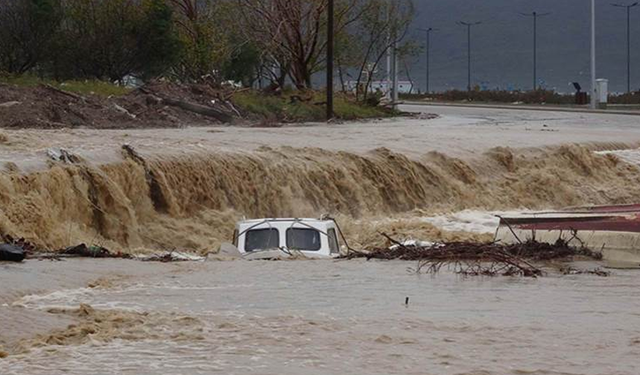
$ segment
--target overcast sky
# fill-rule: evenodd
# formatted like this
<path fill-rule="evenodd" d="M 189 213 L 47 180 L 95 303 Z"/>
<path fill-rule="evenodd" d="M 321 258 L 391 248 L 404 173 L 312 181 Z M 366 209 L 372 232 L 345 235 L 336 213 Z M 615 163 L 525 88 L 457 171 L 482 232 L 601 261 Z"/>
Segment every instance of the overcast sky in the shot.
<path fill-rule="evenodd" d="M 411 35 L 422 42 L 425 37 L 417 28 L 433 27 L 439 29 L 432 37 L 431 62 L 431 90 L 441 90 L 452 88 L 467 88 L 467 39 L 466 28 L 456 25 L 456 21 L 483 22 L 474 28 L 472 36 L 473 82 L 487 88 L 529 89 L 532 85 L 532 64 L 533 26 L 531 18 L 519 14 L 526 12 L 552 13 L 538 21 L 538 76 L 542 85 L 566 92 L 570 91 L 569 82 L 578 81 L 587 89 L 589 80 L 590 0 L 414 0 L 418 11 Z M 598 78 L 609 78 L 612 91 L 626 91 L 626 10 L 612 7 L 609 0 L 597 0 Z M 632 10 L 632 88 L 640 89 L 640 6 Z M 424 90 L 425 82 L 425 58 L 423 52 L 419 58 L 413 59 L 410 71 L 413 80 Z"/>

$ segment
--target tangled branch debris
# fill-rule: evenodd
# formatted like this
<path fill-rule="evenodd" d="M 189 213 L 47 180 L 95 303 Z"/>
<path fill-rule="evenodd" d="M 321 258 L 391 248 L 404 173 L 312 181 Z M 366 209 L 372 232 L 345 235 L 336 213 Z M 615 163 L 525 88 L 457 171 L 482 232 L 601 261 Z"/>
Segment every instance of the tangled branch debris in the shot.
<path fill-rule="evenodd" d="M 513 276 L 536 277 L 544 275 L 542 269 L 532 263 L 537 262 L 555 260 L 567 260 L 579 256 L 597 260 L 601 259 L 601 254 L 595 253 L 588 249 L 569 246 L 569 242 L 559 238 L 554 244 L 542 243 L 532 240 L 516 244 L 457 242 L 434 244 L 427 246 L 405 245 L 382 233 L 393 245 L 387 248 L 379 248 L 366 252 L 351 252 L 344 258 L 349 259 L 360 258 L 390 260 L 410 260 L 419 261 L 415 272 L 437 273 L 446 265 L 456 273 L 467 276 Z"/>
<path fill-rule="evenodd" d="M 112 252 L 104 247 L 96 246 L 88 246 L 85 244 L 80 244 L 80 245 L 69 247 L 59 253 L 68 257 L 76 257 L 99 258 L 123 258 L 127 259 L 132 257 L 130 255 L 119 252 Z"/>
<path fill-rule="evenodd" d="M 563 275 L 581 275 L 585 274 L 590 275 L 594 275 L 602 277 L 607 277 L 611 275 L 611 273 L 607 271 L 597 268 L 588 270 L 578 269 L 569 266 L 560 268 L 560 273 Z"/>

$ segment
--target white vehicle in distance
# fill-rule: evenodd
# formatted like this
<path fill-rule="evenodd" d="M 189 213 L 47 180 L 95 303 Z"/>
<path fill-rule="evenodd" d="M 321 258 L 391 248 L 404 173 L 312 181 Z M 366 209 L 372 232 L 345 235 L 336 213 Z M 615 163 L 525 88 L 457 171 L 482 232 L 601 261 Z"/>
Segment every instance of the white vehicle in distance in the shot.
<path fill-rule="evenodd" d="M 286 258 L 300 256 L 311 258 L 330 258 L 340 256 L 340 243 L 338 239 L 339 228 L 334 219 L 286 218 L 265 218 L 267 219 L 244 220 L 237 223 L 235 231 L 233 244 L 226 244 L 221 247 L 221 253 L 228 255 L 235 255 L 247 259 L 263 259 Z"/>

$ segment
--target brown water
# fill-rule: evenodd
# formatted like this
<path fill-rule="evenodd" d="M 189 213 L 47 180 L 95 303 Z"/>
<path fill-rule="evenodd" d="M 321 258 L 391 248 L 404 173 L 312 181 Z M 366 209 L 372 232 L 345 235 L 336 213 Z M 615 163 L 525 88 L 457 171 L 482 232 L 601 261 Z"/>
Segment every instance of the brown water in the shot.
<path fill-rule="evenodd" d="M 416 159 L 384 149 L 373 150 L 365 155 L 316 149 L 265 148 L 249 153 L 217 153 L 164 157 L 157 156 L 98 166 L 91 164 L 53 165 L 48 169 L 28 174 L 0 173 L 0 233 L 26 238 L 42 248 L 57 249 L 80 243 L 99 244 L 111 249 L 138 252 L 175 249 L 205 253 L 216 251 L 220 243 L 230 239 L 235 221 L 241 217 L 316 217 L 326 213 L 341 216 L 349 236 L 358 244 L 370 244 L 371 238 L 357 238 L 360 233 L 374 230 L 351 224 L 355 218 L 368 220 L 393 216 L 420 216 L 432 212 L 450 212 L 471 208 L 489 209 L 550 208 L 584 204 L 632 203 L 640 198 L 640 176 L 637 167 L 623 162 L 613 155 L 596 155 L 591 147 L 563 146 L 553 148 L 514 150 L 503 148 L 492 149 L 476 159 L 464 160 L 433 152 Z M 442 240 L 433 226 L 423 223 L 398 232 L 420 230 Z"/>
<path fill-rule="evenodd" d="M 636 374 L 640 343 L 639 272 L 617 270 L 611 278 L 578 276 L 531 279 L 464 279 L 445 273 L 434 278 L 407 273 L 408 263 L 311 261 L 271 262 L 215 262 L 180 264 L 155 264 L 117 260 L 73 260 L 64 262 L 32 261 L 17 265 L 0 265 L 0 359 L 0 374 L 210 374 L 337 373 L 412 374 Z M 87 158 L 92 161 L 73 166 L 56 164 L 0 173 L 0 234 L 24 237 L 43 248 L 54 249 L 85 242 L 131 253 L 173 249 L 210 253 L 230 238 L 235 221 L 243 216 L 318 216 L 325 213 L 337 215 L 353 247 L 381 246 L 380 232 L 426 240 L 486 239 L 488 235 L 441 231 L 421 217 L 467 209 L 491 210 L 556 208 L 569 205 L 631 203 L 640 199 L 640 174 L 629 155 L 595 154 L 595 150 L 625 149 L 633 144 L 575 145 L 518 149 L 475 147 L 472 155 L 458 158 L 436 152 L 423 153 L 415 146 L 427 140 L 415 137 L 409 153 L 397 153 L 384 148 L 366 151 L 371 145 L 386 144 L 361 140 L 353 150 L 342 148 L 267 148 L 254 144 L 250 150 L 214 152 L 190 139 L 181 141 L 166 153 L 150 138 L 142 161 L 115 157 L 120 138 L 101 144 L 102 132 L 86 149 L 111 147 L 109 159 Z M 331 141 L 351 142 L 372 132 L 355 127 L 349 139 L 336 132 Z M 391 127 L 379 137 L 396 144 L 388 135 L 398 131 Z M 177 152 L 188 142 L 200 151 Z M 456 129 L 458 133 L 477 139 L 469 128 Z M 298 129 L 286 129 L 271 134 L 274 139 Z M 481 134 L 491 140 L 504 130 Z M 535 132 L 549 142 L 551 132 Z M 65 133 L 58 141 L 68 142 Z"/>
<path fill-rule="evenodd" d="M 180 264 L 155 264 L 121 261 L 76 260 L 59 263 L 33 261 L 17 266 L 0 266 L 1 283 L 12 287 L 2 293 L 1 315 L 14 324 L 2 320 L 2 333 L 19 330 L 18 321 L 28 327 L 48 318 L 50 325 L 60 327 L 39 337 L 30 333 L 8 345 L 9 357 L 0 360 L 0 374 L 212 374 L 336 374 L 607 374 L 634 375 L 639 373 L 640 337 L 640 272 L 616 270 L 610 278 L 583 276 L 548 277 L 539 279 L 493 278 L 462 278 L 446 273 L 434 277 L 409 273 L 406 269 L 414 264 L 400 262 L 324 261 L 256 262 L 241 261 Z M 85 280 L 104 277 L 97 287 L 87 289 Z M 62 320 L 71 320 L 77 325 L 67 330 Z"/>

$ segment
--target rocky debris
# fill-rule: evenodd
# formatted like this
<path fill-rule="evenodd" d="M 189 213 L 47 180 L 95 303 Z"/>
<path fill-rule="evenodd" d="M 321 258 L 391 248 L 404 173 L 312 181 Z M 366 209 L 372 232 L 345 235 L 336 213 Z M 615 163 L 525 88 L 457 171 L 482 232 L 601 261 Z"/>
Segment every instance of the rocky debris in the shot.
<path fill-rule="evenodd" d="M 68 257 L 77 257 L 100 258 L 124 258 L 128 259 L 131 258 L 131 255 L 118 252 L 112 252 L 104 247 L 98 246 L 88 246 L 85 244 L 79 244 L 79 245 L 66 248 L 58 253 L 59 254 Z"/>
<path fill-rule="evenodd" d="M 36 250 L 35 246 L 23 238 L 15 239 L 9 235 L 1 236 L 5 243 L 0 244 L 0 261 L 21 262 Z"/>
<path fill-rule="evenodd" d="M 14 239 L 12 236 L 8 235 L 4 235 L 3 240 L 8 244 L 10 244 L 16 246 L 25 251 L 25 253 L 30 254 L 36 251 L 37 250 L 35 246 L 30 242 L 23 238 Z"/>
<path fill-rule="evenodd" d="M 11 244 L 0 244 L 0 261 L 18 262 L 22 262 L 26 257 L 26 253 L 23 249 L 18 246 Z"/>
<path fill-rule="evenodd" d="M 49 253 L 41 252 L 28 256 L 32 259 L 45 260 L 63 260 L 66 258 L 99 258 L 122 259 L 129 259 L 143 261 L 170 262 L 195 261 L 206 261 L 205 257 L 200 256 L 183 252 L 172 251 L 148 255 L 135 255 L 119 252 L 114 252 L 101 246 L 89 246 L 83 243 L 78 245 L 65 248 L 58 251 Z M 2 245 L 0 245 L 0 261 L 2 258 Z M 13 246 L 19 249 L 19 246 Z"/>
<path fill-rule="evenodd" d="M 47 156 L 53 161 L 68 164 L 74 164 L 82 162 L 82 158 L 75 154 L 63 148 L 51 148 L 46 151 Z"/>
<path fill-rule="evenodd" d="M 217 125 L 231 122 L 244 115 L 231 104 L 230 98 L 237 89 L 216 87 L 206 84 L 195 84 L 191 85 L 162 82 L 154 82 L 134 90 L 123 96 L 115 97 L 108 97 L 97 95 L 80 95 L 49 85 L 40 85 L 36 87 L 25 87 L 9 85 L 0 85 L 0 127 L 11 128 L 43 128 L 47 129 L 68 128 L 142 128 Z"/>

